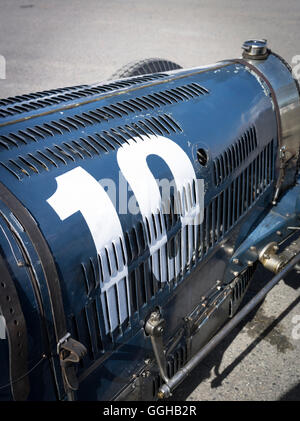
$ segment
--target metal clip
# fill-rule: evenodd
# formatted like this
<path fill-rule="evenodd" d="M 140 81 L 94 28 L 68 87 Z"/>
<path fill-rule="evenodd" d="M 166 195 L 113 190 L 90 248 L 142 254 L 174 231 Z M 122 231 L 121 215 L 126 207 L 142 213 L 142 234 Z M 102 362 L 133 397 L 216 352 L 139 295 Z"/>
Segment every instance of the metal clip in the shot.
<path fill-rule="evenodd" d="M 62 344 L 70 337 L 71 337 L 71 334 L 68 332 L 65 336 L 58 341 L 57 346 L 57 353 L 59 356 L 60 349 Z"/>

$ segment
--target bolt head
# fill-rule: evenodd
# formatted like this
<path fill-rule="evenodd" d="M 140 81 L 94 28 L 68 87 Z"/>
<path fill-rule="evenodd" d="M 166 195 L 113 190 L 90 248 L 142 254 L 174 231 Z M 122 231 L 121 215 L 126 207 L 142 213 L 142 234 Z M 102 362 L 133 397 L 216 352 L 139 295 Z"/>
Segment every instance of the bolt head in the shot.
<path fill-rule="evenodd" d="M 157 394 L 158 399 L 163 399 L 164 397 L 164 393 L 161 391 L 160 390 Z"/>
<path fill-rule="evenodd" d="M 158 312 L 153 312 L 151 315 L 151 319 L 154 320 L 159 320 L 160 316 Z"/>

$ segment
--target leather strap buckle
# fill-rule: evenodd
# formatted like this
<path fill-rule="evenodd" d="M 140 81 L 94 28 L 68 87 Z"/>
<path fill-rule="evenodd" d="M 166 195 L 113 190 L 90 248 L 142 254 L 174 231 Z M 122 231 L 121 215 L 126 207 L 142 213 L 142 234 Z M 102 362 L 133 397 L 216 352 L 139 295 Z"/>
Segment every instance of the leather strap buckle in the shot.
<path fill-rule="evenodd" d="M 87 350 L 85 346 L 71 337 L 70 333 L 68 333 L 57 343 L 57 350 L 60 360 L 64 382 L 68 389 L 73 390 L 78 390 L 79 384 L 74 365 L 79 363 L 87 353 Z"/>

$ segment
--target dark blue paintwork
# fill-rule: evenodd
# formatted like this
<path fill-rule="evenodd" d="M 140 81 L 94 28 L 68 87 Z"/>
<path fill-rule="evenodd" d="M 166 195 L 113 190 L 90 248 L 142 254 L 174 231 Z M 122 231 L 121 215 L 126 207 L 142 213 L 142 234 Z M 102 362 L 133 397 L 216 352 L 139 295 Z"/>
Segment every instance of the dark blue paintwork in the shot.
<path fill-rule="evenodd" d="M 227 187 L 273 139 L 273 144 L 271 164 L 276 178 L 275 160 L 277 152 L 277 138 L 276 119 L 269 93 L 249 71 L 240 65 L 231 64 L 205 71 L 179 71 L 172 76 L 162 75 L 159 79 L 134 85 L 126 89 L 99 94 L 95 94 L 49 106 L 44 106 L 35 111 L 25 112 L 1 119 L 0 133 L 3 141 L 12 133 L 20 136 L 20 131 L 92 111 L 98 108 L 109 107 L 121 101 L 126 101 L 195 83 L 206 89 L 207 93 L 164 105 L 156 106 L 119 117 L 115 115 L 106 121 L 87 123 L 82 126 L 50 135 L 45 132 L 39 135 L 31 131 L 33 138 L 25 145 L 16 137 L 17 146 L 1 147 L 0 161 L 7 166 L 10 161 L 74 140 L 118 127 L 161 115 L 169 115 L 182 130 L 176 129 L 165 136 L 178 143 L 187 154 L 193 164 L 197 178 L 205 179 L 205 207 Z M 127 385 L 133 374 L 142 369 L 145 358 L 152 355 L 151 345 L 142 328 L 145 317 L 156 306 L 161 306 L 169 325 L 168 337 L 174 334 L 181 319 L 192 310 L 199 301 L 199 296 L 206 293 L 217 279 L 223 279 L 227 263 L 225 256 L 215 247 L 186 270 L 175 286 L 166 285 L 151 300 L 136 311 L 127 324 L 111 335 L 106 335 L 101 321 L 103 352 L 97 352 L 93 327 L 89 325 L 90 304 L 94 299 L 101 317 L 100 287 L 98 282 L 88 294 L 81 263 L 87 264 L 96 257 L 96 250 L 89 230 L 79 211 L 62 222 L 47 202 L 57 189 L 56 177 L 80 165 L 96 179 L 109 178 L 117 181 L 119 176 L 116 154 L 117 150 L 94 155 L 90 149 L 91 158 L 84 153 L 74 161 L 66 158 L 66 164 L 57 158 L 58 168 L 52 167 L 47 171 L 40 168 L 38 173 L 25 167 L 29 175 L 15 167 L 16 176 L 0 165 L 0 179 L 29 211 L 37 222 L 52 252 L 59 273 L 69 331 L 75 336 L 73 316 L 77 317 L 77 327 L 79 338 L 88 348 L 88 353 L 78 371 L 81 382 L 76 397 L 80 399 L 112 399 Z M 23 244 L 27 250 L 37 274 L 54 361 L 44 360 L 30 375 L 31 390 L 30 399 L 64 399 L 63 387 L 57 359 L 51 311 L 45 282 L 36 253 L 25 233 L 18 228 Z M 41 318 L 27 269 L 17 266 L 8 242 L 17 249 L 15 241 L 2 218 L 0 222 L 8 238 L 0 231 L 1 250 L 9 265 L 16 284 L 27 323 L 29 340 L 29 367 L 33 367 L 40 359 L 45 351 L 45 342 L 42 336 Z M 214 182 L 213 160 L 248 130 L 250 126 L 255 126 L 258 142 L 258 146 L 225 181 L 217 187 Z M 233 236 L 235 249 L 241 245 L 253 227 L 261 220 L 270 204 L 274 188 L 273 180 L 260 197 L 227 232 L 221 239 Z M 0 339 L 1 370 L 0 375 L 0 386 L 9 382 L 6 341 Z M 149 165 L 156 178 L 173 178 L 170 170 L 157 159 L 149 159 Z M 138 215 L 119 215 L 124 233 L 143 219 Z M 150 256 L 148 247 L 128 265 L 130 273 Z M 200 147 L 208 152 L 208 164 L 204 167 L 197 162 L 197 151 Z M 0 211 L 12 224 L 13 217 L 1 202 Z M 0 389 L 0 398 L 10 399 L 10 388 Z M 101 364 L 96 362 L 103 355 L 107 359 Z M 175 234 L 180 228 L 180 224 L 171 231 Z M 92 279 L 91 268 L 87 278 Z M 87 316 L 78 318 L 85 311 Z M 100 275 L 96 266 L 96 278 Z M 117 350 L 109 356 L 108 351 Z M 187 285 L 181 289 L 176 285 Z M 87 333 L 91 329 L 92 337 Z"/>

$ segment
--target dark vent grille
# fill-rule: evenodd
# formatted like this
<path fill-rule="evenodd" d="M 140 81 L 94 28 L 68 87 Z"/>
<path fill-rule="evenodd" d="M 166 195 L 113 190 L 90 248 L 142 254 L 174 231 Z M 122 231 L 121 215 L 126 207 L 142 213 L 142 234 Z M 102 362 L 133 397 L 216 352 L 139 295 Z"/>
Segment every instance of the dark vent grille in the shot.
<path fill-rule="evenodd" d="M 12 147 L 18 147 L 33 141 L 37 142 L 41 139 L 45 139 L 50 136 L 61 135 L 65 133 L 69 133 L 73 130 L 77 130 L 116 118 L 127 116 L 132 113 L 137 113 L 163 106 L 176 103 L 194 98 L 208 93 L 207 90 L 196 83 L 192 83 L 184 86 L 139 97 L 125 101 L 120 102 L 72 116 L 67 117 L 54 121 L 33 127 L 26 130 L 20 130 L 17 134 L 13 133 L 0 136 L 0 144 L 3 148 L 8 150 Z M 173 131 L 172 127 L 167 120 L 162 121 L 160 115 L 154 120 L 156 126 L 160 127 L 162 123 L 165 128 L 170 128 L 165 132 L 169 133 Z"/>
<path fill-rule="evenodd" d="M 170 378 L 176 374 L 179 369 L 182 368 L 187 361 L 187 355 L 188 357 L 187 349 L 187 345 L 180 347 L 172 356 L 168 357 L 167 365 L 167 369 L 168 377 Z"/>
<path fill-rule="evenodd" d="M 179 349 L 170 356 L 167 359 L 167 373 L 169 378 L 171 378 L 175 374 L 185 365 L 188 360 L 188 356 L 187 347 L 186 345 L 182 345 Z M 163 382 L 159 374 L 158 374 L 154 377 L 153 382 L 153 398 L 157 398 L 157 394 Z"/>
<path fill-rule="evenodd" d="M 204 210 L 204 220 L 200 227 L 200 233 L 199 256 L 205 255 L 229 230 L 244 214 L 256 201 L 264 192 L 273 180 L 274 176 L 273 147 L 273 139 L 242 172 L 239 176 L 234 179 L 227 188 L 211 201 L 209 205 Z"/>
<path fill-rule="evenodd" d="M 170 214 L 156 213 L 124 234 L 124 244 L 121 244 L 123 252 L 123 264 L 128 266 L 128 281 L 122 279 L 113 285 L 108 296 L 108 290 L 104 290 L 103 313 L 109 325 L 105 330 L 111 334 L 124 332 L 129 323 L 139 320 L 145 316 L 148 307 L 159 295 L 176 288 L 177 284 L 182 280 L 185 273 L 200 260 L 219 242 L 262 195 L 273 181 L 274 175 L 273 139 L 228 186 L 225 190 L 221 191 L 205 208 L 203 222 L 200 226 L 194 225 L 181 226 L 181 220 L 179 214 L 185 214 L 187 200 L 183 198 L 190 194 L 192 204 L 195 205 L 196 198 L 194 193 L 194 186 L 190 186 L 176 198 L 171 197 L 170 204 Z M 94 290 L 96 286 L 96 279 L 100 278 L 101 290 L 103 290 L 103 278 L 109 279 L 113 274 L 113 268 L 118 266 L 116 251 L 106 249 L 100 260 L 100 275 L 97 275 L 95 261 L 83 267 L 87 294 Z M 233 308 L 246 289 L 255 268 L 252 267 L 241 276 L 233 291 Z M 169 363 L 169 371 L 174 374 L 184 359 L 178 354 L 173 363 Z M 128 294 L 123 296 L 123 301 L 119 299 L 118 288 L 125 287 L 125 282 Z M 165 231 L 169 233 L 167 242 L 157 248 Z M 122 306 L 127 308 L 128 317 L 121 317 Z M 145 257 L 149 246 L 155 249 L 151 256 Z M 127 261 L 125 262 L 125 250 L 126 249 Z"/>
<path fill-rule="evenodd" d="M 238 308 L 245 293 L 248 287 L 256 269 L 258 262 L 253 262 L 255 263 L 251 266 L 250 266 L 234 280 L 234 285 L 232 289 L 232 293 L 229 308 L 229 316 L 232 317 L 235 313 Z"/>
<path fill-rule="evenodd" d="M 219 185 L 221 183 L 241 165 L 247 158 L 257 147 L 257 139 L 255 127 L 253 126 L 244 133 L 244 135 L 235 142 L 220 155 L 214 159 L 214 180 L 216 185 Z"/>
<path fill-rule="evenodd" d="M 0 164 L 5 168 L 19 180 L 26 176 L 37 174 L 55 168 L 87 158 L 91 158 L 117 149 L 129 140 L 138 137 L 142 140 L 142 136 L 171 134 L 182 130 L 172 117 L 166 114 L 162 114 L 132 123 L 125 126 L 121 126 L 85 137 L 81 137 L 77 140 L 66 142 L 28 154 L 10 160 Z M 42 136 L 41 132 L 37 133 Z"/>
<path fill-rule="evenodd" d="M 91 257 L 89 263 L 90 264 L 86 265 L 83 263 L 81 265 L 83 274 L 84 282 L 85 280 L 86 294 L 90 295 L 92 291 L 94 291 L 99 285 L 100 280 L 99 261 L 94 261 Z"/>
<path fill-rule="evenodd" d="M 33 93 L 21 95 L 4 99 L 0 99 L 0 106 L 7 106 L 14 105 L 14 104 L 26 101 L 30 101 L 36 99 L 38 100 L 43 99 L 48 99 L 48 97 L 64 93 L 77 92 L 75 91 L 80 90 L 88 87 L 88 85 L 79 85 L 79 86 L 60 88 L 59 89 L 47 90 L 40 92 Z"/>
<path fill-rule="evenodd" d="M 178 207 L 178 203 L 175 199 L 174 195 L 172 194 L 171 193 L 169 202 L 167 204 L 163 205 L 164 209 L 164 215 L 163 213 L 166 230 L 169 231 L 176 225 L 176 223 L 180 221 L 180 218 L 179 213 L 177 209 Z M 196 200 L 195 197 L 195 192 L 193 187 L 193 192 L 194 202 L 194 204 Z"/>
<path fill-rule="evenodd" d="M 82 311 L 70 318 L 73 337 L 85 344 L 88 350 L 88 354 L 85 358 L 83 366 L 85 366 L 99 357 L 99 355 L 110 348 L 114 343 L 117 337 L 123 334 L 128 327 L 129 319 L 127 292 L 128 287 L 125 278 L 120 278 L 114 282 L 111 282 L 111 277 L 116 276 L 118 271 L 122 272 L 125 264 L 125 260 L 124 247 L 120 238 L 120 242 L 112 245 L 112 247 L 105 249 L 102 255 L 98 255 L 96 259 L 92 259 L 86 264 L 81 263 L 88 301 Z"/>
<path fill-rule="evenodd" d="M 216 243 L 220 241 L 261 196 L 272 183 L 274 176 L 274 144 L 273 139 L 229 185 L 205 207 L 203 223 L 199 226 L 180 226 L 180 218 L 176 210 L 184 214 L 185 201 L 183 197 L 187 192 L 180 197 L 171 199 L 171 216 L 158 213 L 151 216 L 144 223 L 140 222 L 128 232 L 124 233 L 124 243 L 120 240 L 120 247 L 113 246 L 105 249 L 97 261 L 91 260 L 82 266 L 87 294 L 93 303 L 93 295 L 97 295 L 97 302 L 90 308 L 85 307 L 81 314 L 74 318 L 73 323 L 77 330 L 79 339 L 89 347 L 88 362 L 92 361 L 102 348 L 106 351 L 114 346 L 120 335 L 126 335 L 128 328 L 137 325 L 139 320 L 143 319 L 161 294 L 168 293 L 176 287 L 190 267 L 206 256 Z M 245 291 L 255 268 L 255 264 L 242 274 L 234 287 L 230 312 L 232 312 Z M 171 377 L 186 362 L 186 352 L 183 348 L 174 354 L 168 363 L 168 372 Z M 161 241 L 165 227 L 168 234 L 168 241 L 147 257 L 149 246 L 154 247 Z M 122 267 L 128 266 L 128 279 L 123 277 Z M 158 377 L 153 384 L 154 391 L 158 389 L 160 381 Z M 192 203 L 196 203 L 191 186 L 186 189 L 191 191 Z M 120 275 L 117 281 L 115 276 L 119 273 Z M 101 296 L 97 293 L 101 289 Z"/>
<path fill-rule="evenodd" d="M 150 271 L 149 261 L 146 261 L 130 272 L 129 279 L 130 300 L 131 306 L 131 313 L 133 314 L 139 310 L 145 303 L 150 302 L 151 298 L 154 294 L 153 279 L 152 275 Z"/>
<path fill-rule="evenodd" d="M 136 267 L 130 270 L 129 275 L 129 286 L 131 309 L 132 314 L 141 310 L 144 305 L 150 302 L 157 292 L 161 290 L 162 286 L 166 280 L 166 274 L 162 272 L 166 266 L 167 243 L 151 256 Z M 162 214 L 158 213 L 157 215 L 153 215 L 150 222 L 147 218 L 145 224 L 140 223 L 129 232 L 125 232 L 125 242 L 129 265 L 135 260 L 148 250 L 148 244 L 154 244 L 160 240 L 162 232 Z"/>
<path fill-rule="evenodd" d="M 180 277 L 188 270 L 192 257 L 192 246 L 195 240 L 194 226 L 184 226 L 180 232 L 181 222 L 180 213 L 185 214 L 187 209 L 185 200 L 179 196 L 176 201 L 172 194 L 167 208 L 165 205 L 165 213 L 157 212 L 157 214 L 152 214 L 151 218 L 145 218 L 145 224 L 140 224 L 139 233 L 136 228 L 132 229 L 130 233 L 125 232 L 125 242 L 128 258 L 128 264 L 139 258 L 146 250 L 146 243 L 154 247 L 161 242 L 163 233 L 171 231 L 177 225 L 177 232 L 169 237 L 168 241 L 156 250 L 147 260 L 136 267 L 129 274 L 129 285 L 132 308 L 132 314 L 142 310 L 143 306 L 148 303 L 162 290 L 165 285 L 175 288 Z M 192 187 L 188 185 L 188 189 L 191 193 L 191 199 L 194 207 L 196 203 L 196 195 L 192 193 Z"/>
<path fill-rule="evenodd" d="M 134 259 L 138 257 L 145 251 L 147 242 L 144 227 L 144 223 L 143 225 L 140 221 L 137 226 L 138 227 L 133 227 L 130 232 L 125 232 L 125 241 L 127 253 L 127 261 L 129 265 Z"/>
<path fill-rule="evenodd" d="M 83 343 L 87 348 L 88 352 L 81 365 L 82 367 L 94 360 L 104 351 L 104 344 L 107 343 L 108 338 L 103 338 L 102 342 L 102 335 L 104 331 L 103 322 L 103 316 L 99 313 L 99 309 L 101 309 L 101 304 L 100 299 L 97 297 L 89 301 L 89 304 L 85 306 L 79 314 L 71 316 L 70 321 L 72 336 L 77 340 Z"/>
<path fill-rule="evenodd" d="M 106 324 L 105 331 L 110 333 L 115 332 L 117 335 L 124 332 L 127 327 L 129 319 L 130 311 L 128 303 L 128 282 L 123 272 L 126 262 L 124 251 L 124 246 L 121 238 L 118 243 L 114 244 L 114 242 L 110 248 L 106 247 L 101 256 L 99 255 L 100 276 L 101 296 L 103 307 L 103 313 Z"/>
<path fill-rule="evenodd" d="M 237 279 L 237 281 L 234 286 L 232 292 L 232 300 L 233 304 L 238 301 L 242 298 L 246 290 L 255 271 L 257 264 L 258 263 L 254 263 L 253 266 L 248 267 Z"/>
<path fill-rule="evenodd" d="M 25 112 L 29 112 L 37 109 L 46 107 L 88 96 L 96 95 L 112 91 L 117 89 L 124 88 L 158 79 L 164 78 L 165 74 L 159 74 L 135 77 L 130 79 L 122 80 L 102 85 L 84 85 L 72 88 L 66 88 L 19 96 L 17 97 L 4 99 L 0 100 L 0 106 L 5 107 L 0 109 L 0 117 L 6 117 Z M 19 105 L 14 105 L 16 103 Z"/>

